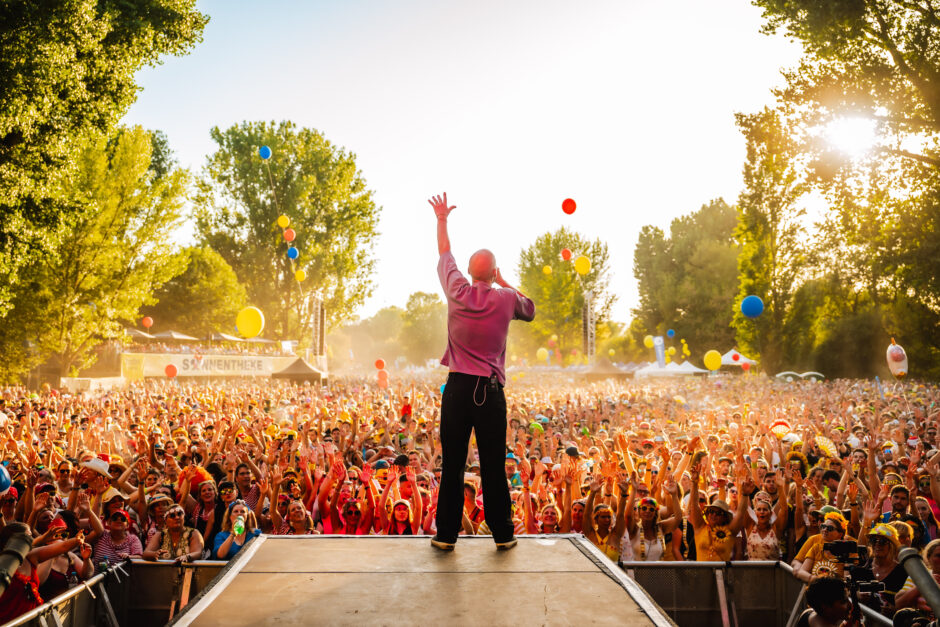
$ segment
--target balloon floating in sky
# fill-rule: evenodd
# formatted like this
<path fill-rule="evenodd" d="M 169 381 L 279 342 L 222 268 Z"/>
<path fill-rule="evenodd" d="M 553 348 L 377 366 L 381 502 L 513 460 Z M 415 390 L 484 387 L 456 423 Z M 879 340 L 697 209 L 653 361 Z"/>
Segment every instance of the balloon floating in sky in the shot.
<path fill-rule="evenodd" d="M 12 485 L 12 480 L 10 475 L 5 465 L 0 465 L 0 497 L 7 493 Z"/>
<path fill-rule="evenodd" d="M 675 332 L 674 329 L 668 329 L 667 334 L 668 337 L 671 338 L 675 336 Z"/>
<path fill-rule="evenodd" d="M 899 378 L 905 376 L 908 370 L 908 359 L 906 353 L 902 347 L 895 342 L 892 337 L 892 342 L 887 349 L 886 356 L 889 369 L 894 376 Z"/>
<path fill-rule="evenodd" d="M 303 282 L 306 278 L 306 273 L 304 270 L 300 269 L 295 272 L 295 279 L 299 282 Z"/>
<path fill-rule="evenodd" d="M 374 362 L 374 367 L 378 370 L 382 370 L 384 369 L 386 365 L 384 360 L 380 358 Z"/>
<path fill-rule="evenodd" d="M 297 259 L 299 255 L 299 250 L 295 247 L 292 246 L 288 248 L 287 255 L 289 259 Z"/>
<path fill-rule="evenodd" d="M 742 314 L 748 318 L 757 318 L 763 312 L 764 306 L 762 299 L 755 295 L 749 295 L 742 300 L 740 308 Z"/>
<path fill-rule="evenodd" d="M 287 228 L 290 224 L 290 220 L 288 216 L 284 215 L 280 215 L 277 219 L 277 225 L 281 228 Z"/>
<path fill-rule="evenodd" d="M 143 318 L 141 322 L 143 327 L 148 329 L 152 327 L 153 323 L 153 319 L 148 316 Z"/>
<path fill-rule="evenodd" d="M 744 371 L 748 371 L 749 370 L 751 366 L 750 363 L 746 362 L 744 362 L 741 367 Z"/>
<path fill-rule="evenodd" d="M 170 364 L 165 367 L 165 373 L 168 378 L 175 378 L 178 373 L 176 365 Z"/>
<path fill-rule="evenodd" d="M 563 201 L 562 205 L 562 209 L 565 213 L 569 215 L 574 213 L 576 209 L 576 204 L 574 200 L 570 198 L 568 198 Z"/>
<path fill-rule="evenodd" d="M 608 352 L 609 356 L 612 357 L 615 355 L 615 351 L 612 347 Z"/>
<path fill-rule="evenodd" d="M 284 229 L 283 236 L 286 242 L 293 242 L 296 236 L 296 232 L 290 228 Z"/>
<path fill-rule="evenodd" d="M 537 349 L 536 356 L 539 361 L 544 361 L 548 359 L 548 351 L 545 347 Z"/>
<path fill-rule="evenodd" d="M 575 269 L 580 275 L 584 275 L 591 271 L 591 263 L 589 259 L 585 256 L 579 256 L 574 263 Z"/>
<path fill-rule="evenodd" d="M 732 360 L 736 362 L 739 361 L 740 357 L 740 355 L 736 353 L 732 355 Z"/>
<path fill-rule="evenodd" d="M 572 256 L 572 253 L 570 249 L 566 248 L 564 248 L 561 252 L 562 259 L 566 261 L 570 260 Z"/>
<path fill-rule="evenodd" d="M 545 275 L 550 275 L 552 274 L 552 270 L 551 266 L 547 265 L 545 265 L 542 270 Z"/>
<path fill-rule="evenodd" d="M 644 338 L 643 342 L 645 347 L 649 348 L 653 348 L 654 344 L 654 339 L 652 335 L 646 335 Z"/>
<path fill-rule="evenodd" d="M 264 327 L 264 314 L 256 307 L 251 306 L 243 308 L 237 315 L 236 320 L 236 326 L 239 332 L 243 337 L 248 338 L 255 337 L 261 333 Z"/>
<path fill-rule="evenodd" d="M 704 364 L 707 370 L 716 371 L 721 367 L 721 354 L 716 350 L 709 350 L 704 356 Z"/>
<path fill-rule="evenodd" d="M 272 155 L 272 151 L 269 146 L 264 145 L 259 148 L 259 156 L 264 160 L 270 159 Z"/>

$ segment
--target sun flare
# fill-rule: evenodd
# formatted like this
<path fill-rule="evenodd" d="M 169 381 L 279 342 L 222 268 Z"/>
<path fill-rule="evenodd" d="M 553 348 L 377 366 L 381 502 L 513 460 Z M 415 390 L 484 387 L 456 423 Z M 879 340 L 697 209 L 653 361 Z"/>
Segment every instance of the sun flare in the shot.
<path fill-rule="evenodd" d="M 853 158 L 861 157 L 874 147 L 876 136 L 876 126 L 874 121 L 869 118 L 859 117 L 841 117 L 833 120 L 823 129 L 823 135 L 828 143 L 834 148 Z"/>

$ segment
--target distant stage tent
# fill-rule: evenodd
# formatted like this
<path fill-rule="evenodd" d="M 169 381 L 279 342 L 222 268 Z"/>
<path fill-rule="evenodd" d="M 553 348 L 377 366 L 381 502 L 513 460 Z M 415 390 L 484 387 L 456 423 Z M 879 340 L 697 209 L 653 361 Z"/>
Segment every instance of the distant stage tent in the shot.
<path fill-rule="evenodd" d="M 721 365 L 736 366 L 740 366 L 745 363 L 755 366 L 758 365 L 756 361 L 745 356 L 736 350 L 735 349 L 731 349 L 721 357 Z M 734 360 L 734 355 L 738 355 L 738 360 Z"/>
<path fill-rule="evenodd" d="M 585 378 L 589 380 L 620 379 L 624 379 L 632 377 L 632 373 L 611 363 L 606 357 L 597 357 L 595 362 L 592 366 L 582 373 Z"/>
<path fill-rule="evenodd" d="M 694 366 L 690 361 L 686 361 L 681 364 L 679 364 L 677 370 L 684 374 L 706 374 L 709 372 L 707 370 Z"/>
<path fill-rule="evenodd" d="M 124 331 L 125 336 L 137 339 L 153 339 L 156 337 L 148 333 L 131 328 L 125 328 Z"/>
<path fill-rule="evenodd" d="M 324 377 L 323 373 L 312 366 L 302 358 L 299 358 L 282 370 L 272 374 L 272 378 L 299 383 L 305 382 L 316 383 L 322 381 Z"/>
<path fill-rule="evenodd" d="M 271 340 L 258 337 L 254 337 L 243 341 L 250 343 L 263 344 L 277 344 L 278 342 Z"/>
<path fill-rule="evenodd" d="M 222 341 L 241 342 L 245 339 L 234 336 L 222 333 L 213 333 L 206 339 L 209 341 Z"/>
<path fill-rule="evenodd" d="M 197 338 L 174 331 L 170 330 L 152 335 L 154 339 L 160 339 L 178 341 L 199 341 Z"/>

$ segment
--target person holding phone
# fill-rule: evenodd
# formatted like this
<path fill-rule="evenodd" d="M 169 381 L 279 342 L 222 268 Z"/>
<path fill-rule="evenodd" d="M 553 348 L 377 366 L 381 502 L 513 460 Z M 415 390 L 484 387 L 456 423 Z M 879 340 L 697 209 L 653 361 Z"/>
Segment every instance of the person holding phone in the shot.
<path fill-rule="evenodd" d="M 534 303 L 507 283 L 502 276 L 491 251 L 482 248 L 471 256 L 468 269 L 472 282 L 461 273 L 452 254 L 447 225 L 448 216 L 455 207 L 448 205 L 446 194 L 429 199 L 437 220 L 438 274 L 448 302 L 447 347 L 440 363 L 450 370 L 442 395 L 440 433 L 443 457 L 443 469 L 436 516 L 437 534 L 430 542 L 440 550 L 453 550 L 461 527 L 463 508 L 463 477 L 471 432 L 475 433 L 480 460 L 485 520 L 499 549 L 510 549 L 516 544 L 509 491 L 505 473 L 507 410 L 504 392 L 506 341 L 510 320 L 533 321 L 535 314 Z M 494 283 L 503 289 L 493 289 Z"/>

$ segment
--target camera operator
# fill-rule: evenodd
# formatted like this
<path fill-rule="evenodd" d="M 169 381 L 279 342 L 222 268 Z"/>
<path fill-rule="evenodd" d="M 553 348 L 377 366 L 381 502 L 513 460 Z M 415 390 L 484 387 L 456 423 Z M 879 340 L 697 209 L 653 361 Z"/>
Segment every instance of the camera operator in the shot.
<path fill-rule="evenodd" d="M 816 541 L 811 538 L 806 543 L 813 542 L 798 570 L 794 574 L 799 580 L 809 583 L 818 578 L 832 575 L 840 577 L 844 577 L 844 561 L 840 560 L 837 555 L 826 549 L 825 544 L 842 542 L 845 537 L 847 522 L 841 514 L 834 512 L 826 514 L 823 522 L 820 526 L 820 540 Z"/>
<path fill-rule="evenodd" d="M 816 579 L 807 587 L 806 600 L 810 608 L 803 613 L 797 623 L 797 627 L 854 627 L 862 624 L 857 618 L 853 618 L 853 605 L 849 598 L 847 586 L 843 580 L 837 577 L 821 577 Z"/>
<path fill-rule="evenodd" d="M 878 524 L 867 533 L 867 542 L 870 547 L 871 558 L 866 566 L 871 572 L 871 579 L 884 585 L 884 590 L 876 595 L 872 593 L 859 592 L 859 597 L 862 603 L 878 611 L 887 616 L 892 616 L 895 609 L 895 596 L 902 588 L 907 578 L 907 573 L 897 560 L 898 552 L 900 548 L 897 531 L 891 526 L 886 524 Z M 864 532 L 860 541 L 865 542 Z"/>

